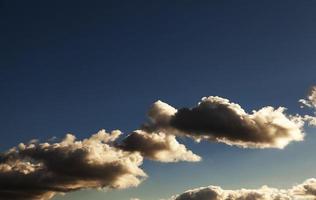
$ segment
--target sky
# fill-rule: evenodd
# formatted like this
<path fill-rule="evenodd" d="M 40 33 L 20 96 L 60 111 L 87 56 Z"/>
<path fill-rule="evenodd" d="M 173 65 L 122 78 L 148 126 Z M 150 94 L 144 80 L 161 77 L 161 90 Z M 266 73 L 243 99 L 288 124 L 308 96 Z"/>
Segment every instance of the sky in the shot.
<path fill-rule="evenodd" d="M 79 1 L 30 1 L 0 0 L 0 130 L 0 152 L 34 139 L 44 142 L 52 138 L 62 139 L 69 132 L 81 140 L 103 129 L 109 132 L 119 128 L 125 137 L 148 120 L 147 113 L 153 103 L 160 100 L 176 108 L 195 107 L 202 97 L 219 96 L 239 104 L 247 113 L 268 106 L 287 108 L 286 114 L 313 114 L 312 110 L 300 108 L 299 99 L 305 98 L 310 87 L 315 84 L 316 64 L 315 52 L 316 38 L 316 1 L 284 1 L 215 1 Z M 227 189 L 256 188 L 265 185 L 281 188 L 288 188 L 309 178 L 316 177 L 316 162 L 314 154 L 316 146 L 316 127 L 304 126 L 305 140 L 292 142 L 283 149 L 240 148 L 223 143 L 204 141 L 197 143 L 189 137 L 180 137 L 176 139 L 203 159 L 199 162 L 164 163 L 145 158 L 141 167 L 148 176 L 140 185 L 126 189 L 99 191 L 94 189 L 73 192 L 54 196 L 54 200 L 90 199 L 97 200 L 118 200 L 136 198 L 143 200 L 156 200 L 185 192 L 189 189 L 212 185 L 219 185 Z"/>

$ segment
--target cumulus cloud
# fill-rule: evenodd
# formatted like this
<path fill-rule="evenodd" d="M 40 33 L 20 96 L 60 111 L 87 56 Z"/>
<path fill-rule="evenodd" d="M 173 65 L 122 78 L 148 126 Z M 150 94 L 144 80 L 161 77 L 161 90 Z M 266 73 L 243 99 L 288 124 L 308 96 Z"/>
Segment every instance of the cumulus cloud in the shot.
<path fill-rule="evenodd" d="M 195 154 L 191 151 L 187 149 L 184 145 L 179 143 L 174 135 L 169 135 L 162 132 L 157 133 L 153 132 L 154 133 L 148 133 L 144 131 L 140 130 L 136 130 L 125 138 L 122 142 L 120 146 L 123 150 L 128 151 L 133 151 L 140 152 L 142 156 L 154 160 L 162 162 L 174 162 L 183 161 L 196 162 L 202 160 L 199 156 Z"/>
<path fill-rule="evenodd" d="M 303 183 L 299 185 L 295 186 L 290 189 L 282 189 L 272 188 L 267 186 L 263 186 L 258 189 L 249 189 L 229 190 L 225 190 L 218 186 L 212 186 L 204 187 L 186 191 L 182 194 L 173 196 L 168 200 L 314 200 L 316 197 L 316 179 L 308 179 Z"/>
<path fill-rule="evenodd" d="M 68 192 L 82 189 L 97 188 L 107 188 L 118 189 L 138 186 L 147 175 L 140 167 L 143 161 L 143 157 L 138 153 L 125 151 L 116 147 L 112 144 L 121 135 L 121 131 L 115 131 L 108 133 L 102 130 L 88 138 L 80 141 L 76 139 L 74 135 L 68 134 L 61 142 L 53 143 L 39 143 L 35 141 L 28 144 L 22 143 L 15 147 L 0 155 L 0 199 L 6 199 L 25 200 L 29 199 L 36 200 L 44 200 L 52 198 L 55 194 Z"/>
<path fill-rule="evenodd" d="M 286 115 L 284 107 L 274 108 L 269 106 L 248 113 L 238 104 L 231 102 L 227 99 L 215 96 L 204 97 L 195 107 L 177 109 L 161 101 L 154 102 L 148 113 L 149 122 L 127 136 L 121 140 L 117 139 L 123 134 L 118 130 L 108 133 L 102 130 L 86 139 L 77 140 L 74 135 L 68 134 L 61 142 L 48 141 L 44 143 L 34 140 L 26 144 L 21 144 L 5 152 L 0 154 L 0 199 L 31 200 L 47 200 L 58 194 L 84 189 L 99 189 L 104 188 L 119 189 L 137 186 L 148 176 L 140 167 L 144 158 L 162 162 L 177 162 L 181 161 L 196 162 L 202 159 L 185 146 L 177 141 L 177 136 L 184 136 L 192 138 L 198 141 L 203 140 L 214 141 L 246 148 L 283 148 L 291 142 L 303 140 L 304 136 L 302 129 L 305 120 L 312 124 L 315 118 L 308 116 L 296 116 Z M 289 195 L 288 191 L 279 190 L 267 187 L 263 187 L 257 190 L 248 190 L 228 191 L 215 186 L 193 190 L 177 196 L 175 200 L 194 199 L 237 200 L 269 199 L 282 200 Z M 311 179 L 291 190 L 297 196 L 311 196 L 315 194 L 315 180 Z M 315 87 L 306 100 L 299 101 L 309 107 L 315 107 Z"/>
<path fill-rule="evenodd" d="M 306 115 L 303 117 L 302 118 L 310 124 L 308 125 L 316 126 L 316 86 L 312 86 L 311 89 L 310 89 L 306 99 L 300 99 L 299 102 L 303 105 L 300 107 L 308 107 L 314 109 L 314 116 Z"/>
<path fill-rule="evenodd" d="M 167 104 L 159 100 L 153 104 L 148 113 L 149 117 L 149 123 L 145 124 L 143 129 L 147 131 L 157 131 L 164 132 L 168 134 L 181 135 L 191 137 L 197 140 L 206 140 L 215 141 L 247 148 L 283 148 L 291 142 L 303 140 L 304 134 L 302 130 L 304 122 L 301 117 L 288 115 L 285 112 L 286 109 L 282 107 L 274 108 L 270 106 L 264 107 L 257 111 L 252 111 L 252 113 L 248 113 L 237 104 L 231 102 L 227 99 L 215 96 L 211 96 L 202 98 L 198 105 L 192 108 L 182 108 L 178 110 Z"/>

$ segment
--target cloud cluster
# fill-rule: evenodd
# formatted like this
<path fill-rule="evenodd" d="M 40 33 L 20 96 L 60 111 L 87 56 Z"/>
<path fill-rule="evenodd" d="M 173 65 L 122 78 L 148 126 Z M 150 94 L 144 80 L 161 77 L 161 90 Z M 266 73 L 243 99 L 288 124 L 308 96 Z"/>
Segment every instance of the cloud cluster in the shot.
<path fill-rule="evenodd" d="M 170 200 L 314 200 L 316 197 L 316 179 L 308 179 L 303 183 L 299 185 L 295 186 L 290 189 L 282 189 L 272 188 L 267 186 L 263 186 L 258 189 L 249 189 L 229 190 L 225 190 L 218 186 L 212 186 L 204 187 L 186 191 L 182 194 L 173 196 Z"/>
<path fill-rule="evenodd" d="M 303 117 L 302 118 L 310 124 L 308 125 L 316 126 L 316 86 L 312 86 L 308 94 L 306 99 L 300 99 L 299 101 L 302 105 L 302 107 L 308 107 L 314 109 L 314 116 L 306 115 Z"/>
<path fill-rule="evenodd" d="M 176 162 L 183 161 L 196 162 L 202 159 L 190 151 L 184 145 L 179 143 L 174 135 L 167 135 L 163 133 L 149 133 L 139 130 L 135 131 L 127 136 L 121 141 L 118 140 L 122 133 L 118 130 L 107 133 L 102 130 L 88 138 L 81 141 L 77 140 L 74 135 L 68 134 L 62 141 L 54 143 L 39 143 L 36 139 L 27 144 L 22 143 L 4 153 L 0 154 L 0 200 L 5 199 L 26 200 L 24 199 L 41 200 L 45 200 L 50 199 L 58 193 L 64 193 L 84 189 L 99 189 L 103 188 L 118 189 L 138 186 L 148 175 L 140 168 L 144 157 L 153 160 L 163 162 Z"/>
<path fill-rule="evenodd" d="M 41 143 L 33 141 L 26 144 L 22 143 L 6 152 L 0 154 L 0 200 L 4 199 L 25 200 L 47 200 L 58 194 L 84 189 L 100 189 L 104 188 L 119 189 L 138 186 L 148 175 L 140 168 L 144 158 L 162 162 L 177 162 L 181 161 L 194 162 L 199 162 L 202 158 L 195 154 L 185 146 L 177 141 L 177 136 L 191 137 L 197 141 L 204 140 L 219 142 L 246 148 L 283 148 L 293 141 L 301 141 L 305 137 L 302 129 L 305 121 L 316 124 L 316 118 L 308 115 L 302 117 L 298 115 L 294 116 L 286 114 L 284 107 L 274 108 L 269 106 L 248 113 L 238 104 L 231 102 L 227 99 L 215 96 L 203 97 L 199 104 L 192 108 L 182 108 L 178 110 L 164 102 L 158 101 L 153 104 L 148 112 L 149 122 L 141 126 L 139 130 L 134 131 L 121 140 L 117 139 L 123 134 L 118 130 L 108 133 L 102 130 L 86 139 L 77 140 L 74 135 L 68 134 L 61 142 L 49 142 Z M 289 190 L 280 190 L 265 186 L 256 190 L 243 189 L 239 190 L 225 190 L 216 186 L 211 186 L 188 191 L 183 194 L 175 196 L 171 200 L 281 200 L 298 199 L 316 198 L 316 179 L 309 179 L 302 184 L 296 186 Z M 299 100 L 303 105 L 316 109 L 316 87 L 313 87 L 307 98 Z"/>
<path fill-rule="evenodd" d="M 167 104 L 159 100 L 153 104 L 148 113 L 150 122 L 144 125 L 144 130 L 158 131 L 173 135 L 182 135 L 191 137 L 197 140 L 207 140 L 221 142 L 230 145 L 234 145 L 247 148 L 283 148 L 291 142 L 303 140 L 304 134 L 302 130 L 304 122 L 300 117 L 285 114 L 285 107 L 274 108 L 270 106 L 264 107 L 257 111 L 252 111 L 252 113 L 248 113 L 237 104 L 231 102 L 227 99 L 215 96 L 211 96 L 202 98 L 198 105 L 192 108 L 182 108 L 178 110 Z"/>
<path fill-rule="evenodd" d="M 196 162 L 201 160 L 201 157 L 200 157 L 189 150 L 182 144 L 179 144 L 174 135 L 168 135 L 162 132 L 156 133 L 148 133 L 144 131 L 140 130 L 136 130 L 125 138 L 122 142 L 120 146 L 123 150 L 128 151 L 133 151 L 140 152 L 142 156 L 154 160 L 162 162 L 176 162 L 181 161 Z"/>
<path fill-rule="evenodd" d="M 121 133 L 120 131 L 114 131 L 110 134 L 102 130 L 87 139 L 80 141 L 76 140 L 75 136 L 68 134 L 61 142 L 55 143 L 37 143 L 21 144 L 0 155 L 0 199 L 8 199 L 23 200 L 27 199 L 38 200 L 44 200 L 52 198 L 55 194 L 90 188 L 110 188 L 117 189 L 137 186 L 147 176 L 143 170 L 139 168 L 144 158 L 138 153 L 133 153 L 125 151 L 113 146 L 112 143 L 118 138 Z"/>

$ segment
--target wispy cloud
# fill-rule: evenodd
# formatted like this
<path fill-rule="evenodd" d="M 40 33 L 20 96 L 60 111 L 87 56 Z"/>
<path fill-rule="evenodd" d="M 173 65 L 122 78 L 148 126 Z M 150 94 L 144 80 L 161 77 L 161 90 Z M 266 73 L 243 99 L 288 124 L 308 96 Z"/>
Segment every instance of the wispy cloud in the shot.
<path fill-rule="evenodd" d="M 308 115 L 304 115 L 303 119 L 309 123 L 309 125 L 316 126 L 316 86 L 312 86 L 309 91 L 308 95 L 307 95 L 306 99 L 300 99 L 299 102 L 300 102 L 302 106 L 300 107 L 308 107 L 314 110 L 314 116 Z"/>
<path fill-rule="evenodd" d="M 300 99 L 299 102 L 303 104 L 305 106 L 312 108 L 316 108 L 316 86 L 312 86 L 309 91 L 306 99 Z"/>

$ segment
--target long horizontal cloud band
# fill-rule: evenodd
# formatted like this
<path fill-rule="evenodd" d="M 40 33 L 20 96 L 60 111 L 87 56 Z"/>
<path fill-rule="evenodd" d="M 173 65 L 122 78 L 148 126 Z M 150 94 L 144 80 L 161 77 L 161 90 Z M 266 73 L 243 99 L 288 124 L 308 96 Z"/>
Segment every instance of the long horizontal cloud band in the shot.
<path fill-rule="evenodd" d="M 249 189 L 229 190 L 225 190 L 218 186 L 211 186 L 194 189 L 186 191 L 182 194 L 173 196 L 168 200 L 315 200 L 316 196 L 316 179 L 312 178 L 307 180 L 301 184 L 294 186 L 289 189 L 281 189 L 273 188 L 266 186 L 264 186 L 258 189 Z"/>
<path fill-rule="evenodd" d="M 144 129 L 164 132 L 168 134 L 182 135 L 191 137 L 197 140 L 203 140 L 203 139 L 225 143 L 229 145 L 236 145 L 241 147 L 256 148 L 283 148 L 291 142 L 303 140 L 304 134 L 302 130 L 304 122 L 300 116 L 293 116 L 285 114 L 285 108 L 281 107 L 277 108 L 269 107 L 264 107 L 257 111 L 254 111 L 250 114 L 245 112 L 240 105 L 231 102 L 227 99 L 214 96 L 202 98 L 196 107 L 190 108 L 182 108 L 178 110 L 167 104 L 159 100 L 153 104 L 149 112 L 149 116 L 150 122 L 144 126 Z"/>

